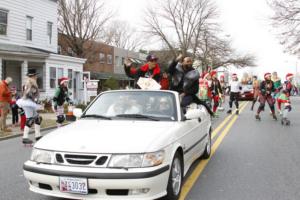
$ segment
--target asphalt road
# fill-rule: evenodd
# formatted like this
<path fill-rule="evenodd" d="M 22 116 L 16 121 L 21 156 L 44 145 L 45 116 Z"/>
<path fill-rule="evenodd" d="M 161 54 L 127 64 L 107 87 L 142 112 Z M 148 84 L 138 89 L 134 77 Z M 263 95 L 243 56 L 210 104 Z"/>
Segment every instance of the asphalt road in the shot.
<path fill-rule="evenodd" d="M 186 178 L 186 183 L 190 178 L 195 179 L 195 183 L 188 186 L 184 186 L 183 190 L 188 192 L 185 199 L 190 200 L 236 200 L 234 199 L 253 200 L 293 200 L 300 199 L 300 121 L 298 118 L 300 115 L 300 98 L 294 98 L 292 101 L 293 110 L 290 114 L 292 125 L 289 127 L 283 127 L 279 121 L 274 121 L 268 113 L 268 107 L 262 115 L 262 121 L 256 121 L 254 118 L 254 112 L 250 111 L 250 105 L 249 103 L 235 121 L 233 122 L 234 114 L 228 121 L 222 129 L 217 129 L 224 120 L 226 116 L 224 111 L 219 118 L 214 120 L 214 127 L 217 131 L 214 140 L 216 151 L 198 176 L 191 177 L 193 173 L 199 165 L 203 165 L 203 161 L 196 161 Z M 57 200 L 57 198 L 47 197 L 33 193 L 28 190 L 28 185 L 23 176 L 22 167 L 24 162 L 29 158 L 31 149 L 22 147 L 21 138 L 15 138 L 7 140 L 0 141 L 0 200 Z M 228 132 L 223 138 L 221 137 L 226 128 Z M 217 141 L 221 143 L 216 147 Z M 229 126 L 231 121 L 232 127 Z"/>

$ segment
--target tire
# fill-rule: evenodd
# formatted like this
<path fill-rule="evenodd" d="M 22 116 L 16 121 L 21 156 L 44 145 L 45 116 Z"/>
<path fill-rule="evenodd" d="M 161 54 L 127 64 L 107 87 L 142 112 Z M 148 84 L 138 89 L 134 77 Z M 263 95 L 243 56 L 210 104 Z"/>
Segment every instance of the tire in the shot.
<path fill-rule="evenodd" d="M 208 159 L 210 157 L 211 153 L 211 128 L 208 135 L 208 141 L 205 147 L 205 149 L 201 157 L 203 159 Z"/>
<path fill-rule="evenodd" d="M 162 199 L 169 200 L 178 200 L 181 192 L 183 181 L 183 163 L 181 155 L 180 156 L 179 152 L 176 152 L 173 159 L 169 177 L 168 181 L 167 190 L 167 195 Z"/>

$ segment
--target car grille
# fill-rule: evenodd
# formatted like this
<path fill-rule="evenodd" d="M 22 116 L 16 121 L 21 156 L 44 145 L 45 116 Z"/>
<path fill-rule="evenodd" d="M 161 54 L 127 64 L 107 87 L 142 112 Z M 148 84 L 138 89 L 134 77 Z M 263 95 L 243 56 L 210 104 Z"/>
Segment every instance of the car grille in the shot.
<path fill-rule="evenodd" d="M 61 153 L 55 153 L 56 163 L 61 165 L 80 166 L 99 167 L 106 167 L 108 160 L 110 156 L 109 155 L 97 154 L 79 154 Z"/>

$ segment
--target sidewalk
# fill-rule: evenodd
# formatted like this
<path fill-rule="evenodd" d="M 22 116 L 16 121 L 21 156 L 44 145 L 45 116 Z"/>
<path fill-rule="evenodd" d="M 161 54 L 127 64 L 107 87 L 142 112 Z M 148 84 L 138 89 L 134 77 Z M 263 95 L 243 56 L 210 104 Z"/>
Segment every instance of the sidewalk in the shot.
<path fill-rule="evenodd" d="M 20 124 L 19 124 L 15 126 L 16 127 L 12 126 L 12 118 L 11 114 L 9 114 L 6 121 L 7 122 L 8 128 L 12 129 L 12 132 L 4 132 L 6 133 L 0 132 L 0 141 L 3 140 L 15 137 L 21 136 L 23 133 L 24 132 L 20 130 Z M 50 130 L 56 128 L 56 117 L 55 113 L 40 113 L 40 115 L 43 119 L 41 126 L 41 132 L 43 131 Z M 34 128 L 32 128 L 30 133 L 32 133 L 34 132 Z M 19 117 L 19 121 L 20 123 L 20 119 Z"/>

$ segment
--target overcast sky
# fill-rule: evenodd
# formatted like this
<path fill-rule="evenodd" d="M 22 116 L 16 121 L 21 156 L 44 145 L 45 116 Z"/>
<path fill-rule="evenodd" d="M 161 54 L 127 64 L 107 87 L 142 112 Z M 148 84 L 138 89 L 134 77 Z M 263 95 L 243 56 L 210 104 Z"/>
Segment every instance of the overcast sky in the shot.
<path fill-rule="evenodd" d="M 279 45 L 279 42 L 270 25 L 268 18 L 272 12 L 264 0 L 215 0 L 220 14 L 220 20 L 225 34 L 228 34 L 233 42 L 233 46 L 241 53 L 253 53 L 257 58 L 257 67 L 251 70 L 247 69 L 246 70 L 258 75 L 262 78 L 262 75 L 266 72 L 270 72 L 277 71 L 282 78 L 284 78 L 286 73 L 290 72 L 295 74 L 296 70 L 297 60 L 295 56 L 291 56 L 283 53 L 283 47 Z M 131 25 L 141 29 L 143 14 L 146 7 L 152 1 L 142 0 L 107 0 L 112 7 L 117 10 L 118 18 L 128 21 Z M 300 71 L 300 65 L 297 70 Z M 243 73 L 242 69 L 239 74 Z"/>

